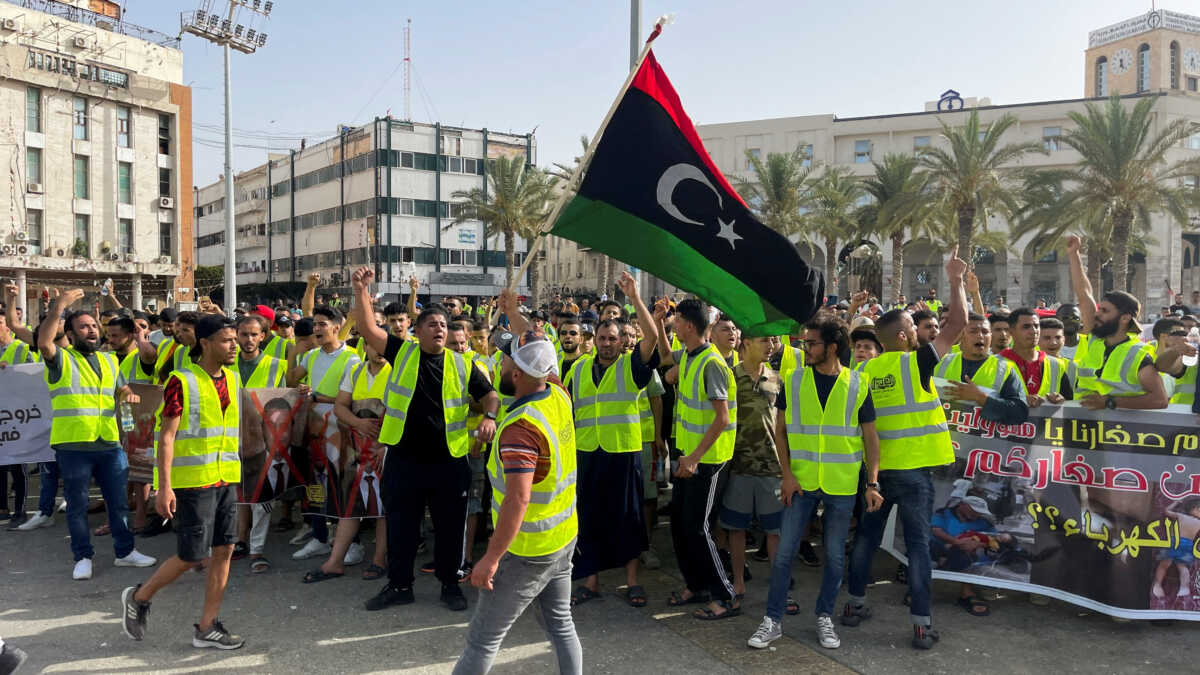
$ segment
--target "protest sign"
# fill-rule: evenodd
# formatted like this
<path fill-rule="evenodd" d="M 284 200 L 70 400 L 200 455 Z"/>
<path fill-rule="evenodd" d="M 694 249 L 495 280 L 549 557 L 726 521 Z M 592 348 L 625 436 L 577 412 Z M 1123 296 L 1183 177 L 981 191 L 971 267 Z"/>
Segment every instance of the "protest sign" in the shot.
<path fill-rule="evenodd" d="M 302 448 L 304 425 L 293 422 L 306 419 L 311 400 L 294 389 L 281 388 L 241 389 L 241 447 L 242 481 L 240 485 L 240 501 L 244 503 L 263 503 L 275 500 L 289 490 L 306 484 L 309 471 L 308 453 Z"/>
<path fill-rule="evenodd" d="M 121 438 L 122 445 L 127 455 L 129 467 L 128 481 L 138 483 L 151 483 L 153 479 L 155 456 L 154 446 L 157 412 L 162 403 L 162 386 L 137 383 L 129 385 L 131 389 L 140 399 L 138 403 L 130 404 L 133 420 L 133 429 L 129 431 L 122 431 Z"/>
<path fill-rule="evenodd" d="M 945 406 L 956 457 L 954 464 L 934 470 L 934 526 L 953 537 L 953 541 L 931 538 L 933 577 L 1042 594 L 1108 614 L 1127 618 L 1200 620 L 1200 446 L 1192 414 L 1173 411 L 1091 411 L 1075 405 L 1032 408 L 1028 421 L 1017 425 L 994 424 L 982 418 L 980 407 L 956 403 Z M 883 538 L 884 550 L 905 561 L 903 540 L 894 512 Z M 965 497 L 983 498 L 987 514 L 961 504 Z"/>
<path fill-rule="evenodd" d="M 44 364 L 9 365 L 0 371 L 0 465 L 53 461 L 54 453 L 49 447 L 51 412 L 48 389 L 44 379 Z"/>

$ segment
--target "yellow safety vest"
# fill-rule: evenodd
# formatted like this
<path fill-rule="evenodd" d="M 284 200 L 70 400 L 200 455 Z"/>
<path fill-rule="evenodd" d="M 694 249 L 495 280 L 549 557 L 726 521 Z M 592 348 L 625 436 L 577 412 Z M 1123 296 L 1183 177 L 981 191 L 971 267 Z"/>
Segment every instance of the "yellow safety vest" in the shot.
<path fill-rule="evenodd" d="M 930 311 L 931 311 L 936 315 L 944 304 L 941 301 L 936 299 L 926 299 L 924 302 Z"/>
<path fill-rule="evenodd" d="M 190 347 L 177 342 L 172 338 L 168 338 L 159 344 L 158 355 L 154 368 L 156 380 L 170 358 L 172 362 L 171 371 L 177 371 L 192 365 L 192 361 L 190 357 Z M 165 377 L 158 384 L 165 384 Z M 172 351 L 173 346 L 177 347 Z"/>
<path fill-rule="evenodd" d="M 610 453 L 636 452 L 641 449 L 642 438 L 638 398 L 639 390 L 634 383 L 630 352 L 621 354 L 604 372 L 599 385 L 595 385 L 592 372 L 595 357 L 592 353 L 581 357 L 572 365 L 571 385 L 576 433 L 576 446 L 579 451 L 594 451 L 601 449 Z"/>
<path fill-rule="evenodd" d="M 487 472 L 492 488 L 492 505 L 493 525 L 497 522 L 506 490 L 500 454 L 500 440 L 505 427 L 521 420 L 536 427 L 544 436 L 550 451 L 550 467 L 545 477 L 532 485 L 530 498 L 519 532 L 508 549 L 511 554 L 524 557 L 544 556 L 560 551 L 574 540 L 578 531 L 576 511 L 576 444 L 571 402 L 566 393 L 554 385 L 547 385 L 547 389 L 522 400 L 501 419 L 487 463 Z"/>
<path fill-rule="evenodd" d="M 466 426 L 470 400 L 468 390 L 469 376 L 468 365 L 462 355 L 448 349 L 443 349 L 443 359 L 442 398 L 447 446 L 452 457 L 461 457 L 466 455 L 469 449 L 469 437 Z M 386 412 L 379 438 L 380 444 L 389 445 L 399 443 L 402 438 L 408 409 L 417 384 L 417 373 L 419 369 L 420 349 L 416 343 L 405 342 L 396 356 L 387 387 L 385 399 Z"/>
<path fill-rule="evenodd" d="M 779 372 L 782 381 L 786 381 L 791 376 L 791 372 L 798 368 L 805 368 L 805 354 L 803 350 L 798 348 L 792 347 L 787 336 L 783 336 L 783 350 L 781 355 L 780 368 Z"/>
<path fill-rule="evenodd" d="M 876 425 L 880 443 L 880 470 L 901 470 L 945 465 L 954 462 L 954 453 L 942 404 L 937 394 L 926 390 L 922 385 L 916 354 L 909 352 L 887 352 L 865 363 L 862 371 L 869 379 L 873 405 L 877 416 Z"/>
<path fill-rule="evenodd" d="M 1036 395 L 1044 397 L 1052 393 L 1060 393 L 1063 381 L 1067 376 L 1070 370 L 1067 359 L 1051 356 L 1047 354 L 1043 360 L 1041 383 Z"/>
<path fill-rule="evenodd" d="M 352 373 L 352 400 L 360 401 L 361 400 L 376 399 L 382 402 L 385 396 L 387 381 L 391 373 L 391 364 L 385 363 L 368 386 L 368 362 L 364 361 L 357 365 Z"/>
<path fill-rule="evenodd" d="M 183 411 L 175 437 L 172 464 L 170 470 L 170 487 L 174 489 L 202 487 L 219 483 L 236 484 L 241 480 L 241 466 L 239 454 L 240 422 L 240 383 L 238 373 L 229 367 L 222 367 L 230 402 L 223 412 L 217 391 L 209 374 L 197 363 L 187 367 L 173 372 L 167 379 L 180 379 Z M 156 415 L 155 453 L 157 457 L 159 433 L 162 427 L 162 404 Z M 154 472 L 154 487 L 158 490 L 160 477 L 157 462 Z"/>
<path fill-rule="evenodd" d="M 708 429 L 715 422 L 716 416 L 712 403 L 708 398 L 703 373 L 709 362 L 715 361 L 727 379 L 729 422 L 700 462 L 708 464 L 719 464 L 727 461 L 732 457 L 737 423 L 736 382 L 732 372 L 714 346 L 709 343 L 701 353 L 693 357 L 684 351 L 679 367 L 679 385 L 676 403 L 678 414 L 676 422 L 676 445 L 683 454 L 689 454 L 697 448 Z"/>
<path fill-rule="evenodd" d="M 283 338 L 277 335 L 273 335 L 269 341 L 262 348 L 263 353 L 273 358 L 286 362 L 287 358 L 287 352 L 290 346 L 294 344 L 293 340 Z"/>
<path fill-rule="evenodd" d="M 0 355 L 0 361 L 12 365 L 16 365 L 34 362 L 29 346 L 20 340 L 14 339 L 5 347 Z"/>
<path fill-rule="evenodd" d="M 804 491 L 820 490 L 831 495 L 852 495 L 857 493 L 859 473 L 864 451 L 862 432 L 858 422 L 858 413 L 870 392 L 861 373 L 842 368 L 823 408 L 809 367 L 794 370 L 786 383 L 786 405 L 785 418 L 789 448 L 791 471 Z"/>
<path fill-rule="evenodd" d="M 655 440 L 654 419 L 649 396 L 646 389 L 641 389 L 638 394 L 638 408 L 641 432 L 641 440 L 643 444 L 651 443 Z"/>
<path fill-rule="evenodd" d="M 1006 378 L 1014 370 L 1014 366 L 1008 360 L 989 354 L 977 370 L 971 379 L 973 383 L 984 389 L 996 392 L 1000 391 Z M 939 363 L 935 371 L 935 376 L 954 382 L 961 382 L 963 356 L 960 352 L 946 355 Z"/>
<path fill-rule="evenodd" d="M 1115 346 L 1106 360 L 1105 356 L 1106 346 L 1104 340 L 1098 339 L 1089 341 L 1086 354 L 1077 369 L 1078 377 L 1077 391 L 1082 392 L 1094 392 L 1100 395 L 1125 396 L 1136 396 L 1145 393 L 1138 378 L 1139 366 L 1148 354 L 1149 346 L 1128 337 L 1125 341 Z"/>
<path fill-rule="evenodd" d="M 345 348 L 334 360 L 319 382 L 314 385 L 311 381 L 312 366 L 321 348 L 317 347 L 305 353 L 300 360 L 306 372 L 302 382 L 309 384 L 314 392 L 332 398 L 336 398 L 345 369 L 346 364 L 354 352 L 352 348 Z"/>
<path fill-rule="evenodd" d="M 145 375 L 140 363 L 140 356 L 136 348 L 133 352 L 120 359 L 120 364 L 119 368 L 127 383 L 132 384 L 136 383 L 153 384 L 155 379 L 153 375 Z"/>
<path fill-rule="evenodd" d="M 264 354 L 249 377 L 242 385 L 246 388 L 272 388 L 285 387 L 286 366 L 285 361 Z"/>
<path fill-rule="evenodd" d="M 1175 379 L 1175 392 L 1170 399 L 1168 403 L 1175 404 L 1183 404 L 1192 405 L 1194 402 L 1197 377 L 1197 373 L 1200 369 L 1200 365 L 1187 366 L 1183 376 Z"/>
<path fill-rule="evenodd" d="M 490 362 L 491 370 L 491 380 L 493 387 L 500 399 L 500 403 L 497 412 L 497 420 L 503 416 L 504 412 L 514 399 L 514 397 L 501 393 L 499 383 L 500 385 L 501 372 L 504 353 L 497 351 Z M 559 378 L 564 382 L 564 386 L 567 386 L 565 378 Z"/>
<path fill-rule="evenodd" d="M 61 373 L 56 381 L 49 381 L 49 368 L 43 373 L 48 386 L 52 411 L 50 444 L 94 442 L 100 440 L 117 443 L 119 438 L 115 412 L 116 381 L 119 367 L 115 356 L 110 352 L 95 352 L 101 373 L 97 375 L 82 354 L 72 347 L 60 348 Z"/>

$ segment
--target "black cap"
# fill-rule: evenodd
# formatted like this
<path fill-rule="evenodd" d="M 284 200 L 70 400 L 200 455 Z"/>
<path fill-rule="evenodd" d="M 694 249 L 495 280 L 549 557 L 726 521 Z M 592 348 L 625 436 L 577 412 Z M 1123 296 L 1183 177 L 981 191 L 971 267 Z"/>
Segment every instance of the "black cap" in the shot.
<path fill-rule="evenodd" d="M 274 321 L 274 326 L 288 327 L 292 326 L 293 322 L 291 318 L 280 312 L 276 317 Z"/>
<path fill-rule="evenodd" d="M 220 331 L 226 328 L 233 328 L 234 324 L 230 320 L 223 316 L 210 314 L 202 317 L 196 325 L 194 331 L 197 340 L 207 338 Z"/>

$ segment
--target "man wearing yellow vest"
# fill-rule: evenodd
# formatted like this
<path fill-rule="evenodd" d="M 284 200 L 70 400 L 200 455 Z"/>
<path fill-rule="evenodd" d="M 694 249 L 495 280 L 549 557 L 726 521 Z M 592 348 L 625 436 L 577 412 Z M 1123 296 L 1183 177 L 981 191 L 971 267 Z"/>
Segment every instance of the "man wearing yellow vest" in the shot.
<path fill-rule="evenodd" d="M 680 454 L 676 471 L 671 504 L 671 530 L 675 552 L 686 587 L 684 591 L 673 593 L 669 605 L 676 606 L 711 601 L 693 614 L 698 619 L 711 620 L 740 614 L 740 603 L 726 574 L 710 531 L 710 519 L 715 504 L 720 504 L 719 480 L 723 469 L 732 456 L 737 423 L 736 386 L 732 371 L 706 336 L 709 325 L 709 307 L 699 299 L 680 301 L 676 309 L 675 331 L 685 348 L 672 354 L 660 347 L 664 362 L 676 364 L 678 371 L 678 392 L 676 402 L 676 447 Z"/>
<path fill-rule="evenodd" d="M 784 505 L 778 545 L 772 564 L 766 615 L 748 645 L 763 650 L 782 635 L 781 621 L 788 604 L 788 590 L 792 576 L 792 564 L 818 503 L 824 503 L 824 539 L 825 561 L 821 586 L 815 609 L 819 642 L 826 649 L 841 646 L 831 620 L 842 581 L 847 537 L 857 498 L 860 468 L 865 464 L 868 487 L 865 494 L 868 511 L 877 510 L 884 501 L 878 490 L 879 442 L 875 427 L 876 414 L 869 393 L 869 382 L 863 374 L 843 367 L 838 356 L 850 346 L 846 323 L 836 318 L 808 323 L 804 340 L 808 367 L 795 369 L 782 385 L 783 395 L 777 397 L 774 436 L 778 462 L 784 470 L 780 497 Z"/>
<path fill-rule="evenodd" d="M 1012 332 L 1011 347 L 1001 352 L 1000 356 L 1014 365 L 1023 383 L 1029 407 L 1034 408 L 1046 403 L 1057 404 L 1073 399 L 1073 387 L 1070 380 L 1067 360 L 1040 350 L 1043 319 L 1031 308 L 1021 307 L 1010 313 L 1009 322 Z"/>
<path fill-rule="evenodd" d="M 740 362 L 737 347 L 740 337 L 740 332 L 731 318 L 724 314 L 720 314 L 710 330 L 710 340 L 712 344 L 731 369 Z"/>
<path fill-rule="evenodd" d="M 878 511 L 864 513 L 857 527 L 848 580 L 849 601 L 842 612 L 841 624 L 854 627 L 872 615 L 866 604 L 866 589 L 871 576 L 871 566 L 893 506 L 898 506 L 909 564 L 907 575 L 911 598 L 910 616 L 913 626 L 912 647 L 929 650 L 940 635 L 931 628 L 930 595 L 932 575 L 929 546 L 934 495 L 931 469 L 954 462 L 955 458 L 944 411 L 931 380 L 942 354 L 948 354 L 967 320 L 967 301 L 962 278 L 968 266 L 953 251 L 946 267 L 952 295 L 941 332 L 930 344 L 920 346 L 911 315 L 905 310 L 890 310 L 876 321 L 877 336 L 885 352 L 865 364 L 861 372 L 870 385 L 880 446 L 879 477 L 877 483 L 869 481 L 867 487 L 881 493 L 885 501 Z"/>
<path fill-rule="evenodd" d="M 996 422 L 1007 424 L 1020 424 L 1028 418 L 1028 406 L 1019 373 L 1009 361 L 989 352 L 993 339 L 988 318 L 971 311 L 959 342 L 960 351 L 948 353 L 941 358 L 934 372 L 935 376 L 950 381 L 940 392 L 942 397 L 952 400 L 968 401 L 980 407 L 984 418 Z"/>
<path fill-rule="evenodd" d="M 455 675 L 474 675 L 488 672 L 506 634 L 530 603 L 536 600 L 561 673 L 581 674 L 583 670 L 582 650 L 572 618 L 570 604 L 572 559 L 578 527 L 576 512 L 576 442 L 571 401 L 561 387 L 551 383 L 557 363 L 554 347 L 541 333 L 528 332 L 519 337 L 507 332 L 499 345 L 504 355 L 498 385 L 503 393 L 515 397 L 496 433 L 487 467 L 492 490 L 493 533 L 486 554 L 474 565 L 470 583 L 480 589 L 477 607 L 468 630 L 466 647 L 454 669 Z"/>
<path fill-rule="evenodd" d="M 574 314 L 560 320 L 558 331 L 558 342 L 560 349 L 558 357 L 558 372 L 565 385 L 570 386 L 566 379 L 574 363 L 585 354 L 581 351 L 583 338 L 582 333 L 582 324 Z"/>
<path fill-rule="evenodd" d="M 270 308 L 265 305 L 257 305 L 250 314 L 262 317 L 266 323 L 266 330 L 263 337 L 264 343 L 260 351 L 270 357 L 286 362 L 289 349 L 294 342 L 292 338 L 292 321 L 282 314 L 278 315 Z M 276 333 L 269 332 L 273 325 Z"/>
<path fill-rule="evenodd" d="M 192 364 L 171 374 L 166 383 L 158 416 L 155 482 L 157 487 L 156 510 L 162 518 L 176 518 L 177 554 L 166 560 L 145 583 L 126 588 L 122 595 L 123 630 L 129 638 L 140 641 L 144 636 L 151 601 L 154 595 L 208 557 L 205 598 L 199 622 L 195 626 L 192 643 L 196 648 L 239 649 L 245 642 L 238 636 L 230 633 L 217 618 L 226 588 L 236 532 L 237 485 L 242 477 L 239 456 L 240 379 L 236 370 L 237 344 L 234 325 L 222 315 L 206 315 L 195 325 L 196 346 L 191 349 Z"/>
<path fill-rule="evenodd" d="M 352 275 L 355 296 L 354 317 L 368 345 L 383 353 L 392 366 L 385 397 L 386 412 L 378 440 L 388 447 L 382 482 L 382 497 L 387 514 L 388 582 L 366 605 L 368 611 L 413 602 L 413 567 L 420 535 L 420 524 L 428 505 L 435 530 L 435 573 L 442 585 L 441 600 L 450 610 L 463 611 L 468 604 L 459 587 L 459 574 L 464 562 L 464 541 L 470 470 L 467 459 L 471 439 L 466 427 L 470 401 L 478 401 L 485 415 L 476 432 L 476 438 L 486 443 L 493 439 L 498 399 L 486 377 L 459 354 L 445 348 L 449 314 L 439 304 L 426 307 L 416 319 L 417 344 L 384 332 L 371 318 L 370 285 L 375 275 L 369 267 L 360 268 Z"/>
<path fill-rule="evenodd" d="M 468 464 L 471 470 L 471 482 L 468 494 L 467 518 L 464 554 L 465 561 L 462 570 L 462 576 L 468 575 L 473 564 L 472 553 L 480 519 L 484 511 L 483 497 L 487 482 L 485 473 L 484 446 L 478 439 L 472 437 L 468 457 Z M 471 336 L 473 325 L 468 319 L 465 318 L 451 322 L 447 336 L 446 347 L 460 354 L 491 382 L 492 378 L 490 361 L 475 350 L 475 342 Z M 478 409 L 478 403 L 471 406 L 467 422 L 467 430 L 472 436 L 484 418 L 482 412 Z M 424 563 L 421 569 L 422 573 L 434 573 L 436 566 L 436 560 Z"/>
<path fill-rule="evenodd" d="M 73 579 L 91 579 L 93 550 L 87 519 L 88 487 L 91 479 L 96 478 L 106 504 L 117 566 L 146 567 L 157 561 L 134 550 L 133 534 L 129 528 L 126 492 L 128 461 L 119 442 L 116 408 L 119 400 L 133 403 L 138 401 L 125 382 L 115 357 L 110 352 L 99 352 L 99 327 L 92 315 L 85 311 L 63 312 L 85 295 L 81 289 L 65 291 L 51 303 L 49 317 L 64 316 L 64 329 L 71 342 L 71 347 L 61 348 L 55 343 L 54 319 L 43 322 L 37 338 L 39 350 L 45 362 L 45 376 L 52 404 L 50 447 L 54 450 L 63 481 L 72 551 L 75 561 Z"/>
<path fill-rule="evenodd" d="M 932 287 L 928 291 L 927 296 L 924 302 L 930 311 L 937 315 L 943 307 L 943 303 L 937 298 L 937 289 Z"/>
<path fill-rule="evenodd" d="M 1083 357 L 1078 361 L 1076 392 L 1081 405 L 1091 410 L 1108 409 L 1160 409 L 1168 406 L 1168 398 L 1151 355 L 1151 348 L 1132 336 L 1142 333 L 1137 320 L 1141 301 L 1125 291 L 1109 291 L 1096 303 L 1080 257 L 1081 238 L 1072 234 L 1068 239 L 1067 250 L 1072 278 L 1082 318 L 1082 332 L 1090 335 Z"/>
<path fill-rule="evenodd" d="M 1193 412 L 1197 412 L 1196 395 L 1198 386 L 1197 372 L 1200 368 L 1199 364 L 1186 365 L 1183 361 L 1184 356 L 1193 359 L 1197 356 L 1197 348 L 1187 341 L 1188 331 L 1182 322 L 1174 319 L 1165 319 L 1158 322 L 1169 321 L 1175 322 L 1161 340 L 1157 353 L 1156 366 L 1163 376 L 1172 378 L 1174 386 L 1169 402 L 1173 405 L 1188 405 Z"/>

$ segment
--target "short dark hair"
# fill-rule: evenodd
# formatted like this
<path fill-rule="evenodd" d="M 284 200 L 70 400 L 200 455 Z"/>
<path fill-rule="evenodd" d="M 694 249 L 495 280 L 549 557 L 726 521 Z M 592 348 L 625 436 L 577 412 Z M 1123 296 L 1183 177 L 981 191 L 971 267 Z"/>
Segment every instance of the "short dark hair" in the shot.
<path fill-rule="evenodd" d="M 967 319 L 968 323 L 972 322 L 991 321 L 990 317 L 971 311 L 973 312 L 968 312 Z"/>
<path fill-rule="evenodd" d="M 448 323 L 451 318 L 449 311 L 442 305 L 437 303 L 433 303 L 422 309 L 417 318 L 416 323 L 419 326 L 425 323 L 430 316 L 439 315 Z"/>
<path fill-rule="evenodd" d="M 117 327 L 126 333 L 131 334 L 135 333 L 137 329 L 136 325 L 132 319 L 127 317 L 120 317 L 110 320 L 106 325 L 110 328 Z"/>
<path fill-rule="evenodd" d="M 67 314 L 65 318 L 65 330 L 74 330 L 74 324 L 77 319 L 84 316 L 95 318 L 90 311 L 84 310 L 76 310 Z"/>
<path fill-rule="evenodd" d="M 469 322 L 471 331 L 488 331 L 488 323 L 483 319 L 477 318 Z"/>
<path fill-rule="evenodd" d="M 1053 317 L 1045 317 L 1040 319 L 1040 326 L 1042 330 L 1052 329 L 1065 330 L 1065 326 L 1060 319 Z"/>
<path fill-rule="evenodd" d="M 581 322 L 577 314 L 573 313 L 565 312 L 560 315 L 559 325 L 560 327 L 564 325 L 571 324 L 579 325 Z"/>
<path fill-rule="evenodd" d="M 611 326 L 616 327 L 619 334 L 622 330 L 622 327 L 628 323 L 618 318 L 616 319 L 609 319 L 603 320 L 597 324 L 596 329 L 597 333 L 600 328 Z"/>
<path fill-rule="evenodd" d="M 322 316 L 335 323 L 341 323 L 344 319 L 344 315 L 337 308 L 325 305 L 324 305 L 313 308 L 313 315 L 314 321 L 316 316 Z"/>
<path fill-rule="evenodd" d="M 394 301 L 389 303 L 384 307 L 383 312 L 386 316 L 401 314 L 405 314 L 407 311 L 407 306 L 398 301 Z"/>
<path fill-rule="evenodd" d="M 1003 310 L 998 310 L 988 315 L 987 318 L 991 324 L 997 322 L 1010 323 L 1011 321 L 1011 313 Z"/>
<path fill-rule="evenodd" d="M 294 323 L 294 333 L 296 337 L 308 337 L 314 334 L 314 323 L 311 317 L 304 317 Z"/>
<path fill-rule="evenodd" d="M 897 308 L 885 312 L 876 322 L 876 331 L 878 336 L 892 335 L 896 332 L 907 310 Z"/>
<path fill-rule="evenodd" d="M 150 322 L 150 316 L 146 312 L 139 310 L 133 310 L 132 315 L 135 320 L 140 319 Z"/>
<path fill-rule="evenodd" d="M 609 299 L 602 302 L 596 308 L 598 313 L 603 313 L 604 309 L 610 306 L 615 306 L 624 315 L 624 309 L 619 303 L 614 300 Z"/>
<path fill-rule="evenodd" d="M 264 333 L 268 333 L 270 330 L 270 322 L 263 316 L 256 314 L 247 314 L 238 319 L 235 324 L 235 329 L 240 329 L 241 325 L 248 322 L 257 322 Z"/>
<path fill-rule="evenodd" d="M 1185 328 L 1182 319 L 1170 317 L 1157 320 L 1152 328 L 1152 334 L 1155 340 L 1161 335 L 1165 334 L 1176 328 Z"/>
<path fill-rule="evenodd" d="M 101 311 L 99 315 L 101 319 L 108 317 L 117 317 L 120 313 L 115 309 L 109 309 Z"/>
<path fill-rule="evenodd" d="M 470 332 L 470 322 L 463 320 L 454 320 L 449 323 L 448 327 L 448 331 L 457 331 Z"/>
<path fill-rule="evenodd" d="M 840 318 L 828 318 L 811 320 L 804 326 L 808 330 L 813 330 L 818 332 L 823 343 L 836 345 L 838 354 L 845 352 L 849 349 L 850 345 L 848 324 Z"/>
<path fill-rule="evenodd" d="M 937 320 L 938 318 L 933 311 L 926 309 L 922 309 L 911 313 L 911 317 L 915 325 L 919 325 L 922 321 L 931 320 Z"/>
<path fill-rule="evenodd" d="M 199 323 L 200 317 L 199 313 L 194 311 L 183 311 L 178 314 L 175 320 L 176 323 L 184 323 L 193 326 L 197 325 Z"/>
<path fill-rule="evenodd" d="M 698 333 L 702 333 L 709 327 L 708 320 L 708 305 L 700 299 L 685 299 L 678 303 L 676 307 L 676 312 L 679 317 L 686 321 L 694 327 Z"/>
<path fill-rule="evenodd" d="M 1007 319 L 1010 324 L 1017 324 L 1022 316 L 1033 316 L 1036 320 L 1040 318 L 1036 311 L 1029 307 L 1020 307 L 1010 312 Z"/>

